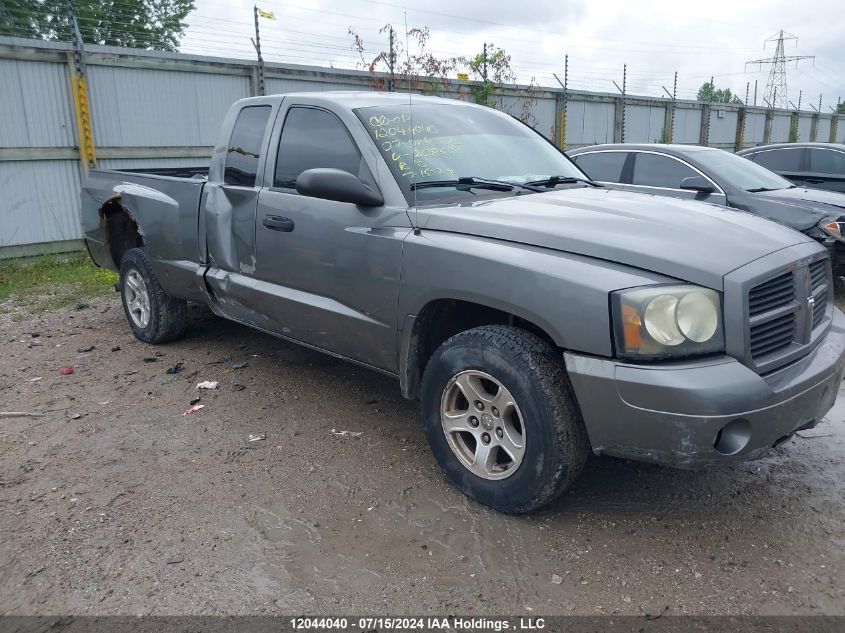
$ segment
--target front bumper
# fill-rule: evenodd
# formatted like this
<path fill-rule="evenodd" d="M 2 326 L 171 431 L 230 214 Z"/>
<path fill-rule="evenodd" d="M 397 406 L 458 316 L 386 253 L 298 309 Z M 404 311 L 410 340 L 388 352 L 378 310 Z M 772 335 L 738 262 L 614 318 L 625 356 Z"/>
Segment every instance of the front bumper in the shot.
<path fill-rule="evenodd" d="M 565 352 L 565 362 L 594 452 L 688 469 L 701 468 L 762 457 L 768 450 L 798 430 L 815 426 L 834 404 L 845 369 L 845 315 L 835 308 L 830 329 L 819 345 L 803 358 L 765 375 L 759 375 L 731 357 L 725 356 L 697 361 L 637 365 Z"/>

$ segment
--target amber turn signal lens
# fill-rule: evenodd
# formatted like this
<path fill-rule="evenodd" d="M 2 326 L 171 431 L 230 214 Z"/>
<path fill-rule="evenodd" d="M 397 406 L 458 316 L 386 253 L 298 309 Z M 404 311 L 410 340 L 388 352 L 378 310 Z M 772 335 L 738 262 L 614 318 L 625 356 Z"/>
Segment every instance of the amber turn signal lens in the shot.
<path fill-rule="evenodd" d="M 840 224 L 836 222 L 831 222 L 824 225 L 824 229 L 829 233 L 840 237 L 842 236 Z"/>
<path fill-rule="evenodd" d="M 643 346 L 641 331 L 642 322 L 640 317 L 635 308 L 629 305 L 622 305 L 623 327 L 623 333 L 625 350 L 630 352 L 637 351 Z"/>

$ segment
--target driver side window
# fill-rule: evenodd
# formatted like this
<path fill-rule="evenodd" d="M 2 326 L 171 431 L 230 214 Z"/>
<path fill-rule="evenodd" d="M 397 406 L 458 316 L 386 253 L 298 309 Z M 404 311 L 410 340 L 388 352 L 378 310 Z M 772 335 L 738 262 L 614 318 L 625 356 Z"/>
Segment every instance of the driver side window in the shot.
<path fill-rule="evenodd" d="M 307 107 L 292 107 L 286 116 L 279 144 L 274 177 L 274 187 L 294 189 L 299 175 L 304 171 L 315 168 L 332 168 L 344 170 L 358 177 L 362 158 L 357 147 L 343 123 L 334 115 L 324 110 Z"/>

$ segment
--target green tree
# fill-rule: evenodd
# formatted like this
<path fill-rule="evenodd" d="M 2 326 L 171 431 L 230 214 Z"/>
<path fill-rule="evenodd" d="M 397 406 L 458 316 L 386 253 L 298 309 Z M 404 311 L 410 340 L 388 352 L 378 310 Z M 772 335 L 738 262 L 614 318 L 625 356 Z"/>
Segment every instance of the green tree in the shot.
<path fill-rule="evenodd" d="M 837 111 L 838 114 L 845 114 L 845 102 L 838 104 Z"/>
<path fill-rule="evenodd" d="M 470 71 L 472 78 L 482 82 L 481 86 L 472 89 L 473 97 L 478 104 L 494 108 L 498 105 L 494 97 L 495 84 L 510 83 L 515 81 L 516 77 L 511 67 L 511 56 L 502 49 L 491 43 L 481 52 L 464 62 Z"/>
<path fill-rule="evenodd" d="M 178 50 L 179 42 L 187 25 L 183 20 L 195 8 L 194 0 L 75 0 L 72 5 L 84 43 L 172 51 Z M 67 41 L 71 38 L 71 27 L 68 21 L 66 0 L 0 0 L 0 33 L 32 38 Z"/>
<path fill-rule="evenodd" d="M 703 102 L 724 103 L 742 105 L 743 101 L 738 96 L 734 95 L 729 88 L 719 89 L 713 87 L 709 82 L 705 82 L 698 91 L 697 100 Z"/>

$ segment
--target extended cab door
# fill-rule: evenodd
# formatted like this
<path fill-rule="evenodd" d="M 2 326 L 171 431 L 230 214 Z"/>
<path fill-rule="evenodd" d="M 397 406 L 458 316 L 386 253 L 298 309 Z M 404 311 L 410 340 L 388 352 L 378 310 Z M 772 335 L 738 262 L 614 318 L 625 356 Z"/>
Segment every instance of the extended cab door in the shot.
<path fill-rule="evenodd" d="M 297 176 L 309 168 L 334 168 L 347 171 L 379 188 L 373 174 L 379 172 L 373 160 L 380 160 L 373 146 L 362 151 L 370 141 L 358 120 L 348 119 L 349 125 L 328 108 L 304 103 L 285 103 L 273 134 L 265 177 L 270 186 L 260 191 L 256 221 L 256 254 L 254 278 L 263 295 L 261 311 L 266 321 L 263 326 L 284 336 L 390 372 L 397 371 L 397 313 L 403 240 L 411 230 L 406 206 L 366 208 L 353 204 L 301 196 L 295 189 Z M 349 129 L 360 125 L 357 140 Z"/>
<path fill-rule="evenodd" d="M 263 165 L 277 103 L 251 100 L 245 107 L 229 113 L 222 129 L 231 131 L 227 139 L 222 139 L 216 150 L 201 206 L 200 235 L 205 234 L 205 283 L 210 292 L 210 306 L 216 313 L 245 323 L 256 324 L 254 307 L 260 297 L 251 276 L 255 266 L 255 219 Z"/>

